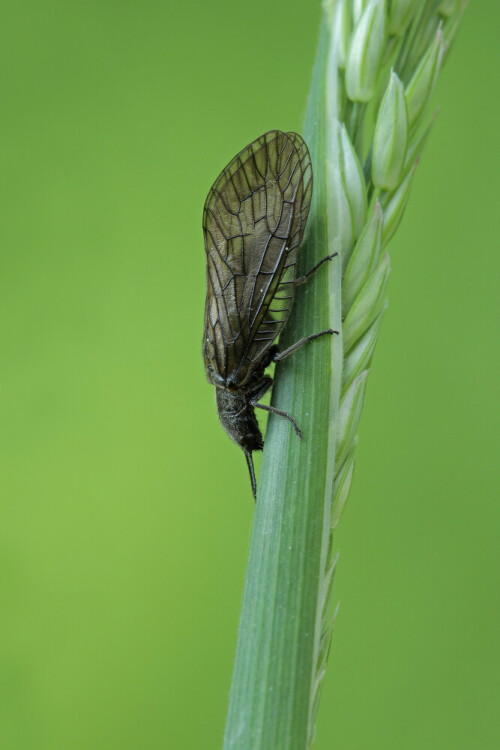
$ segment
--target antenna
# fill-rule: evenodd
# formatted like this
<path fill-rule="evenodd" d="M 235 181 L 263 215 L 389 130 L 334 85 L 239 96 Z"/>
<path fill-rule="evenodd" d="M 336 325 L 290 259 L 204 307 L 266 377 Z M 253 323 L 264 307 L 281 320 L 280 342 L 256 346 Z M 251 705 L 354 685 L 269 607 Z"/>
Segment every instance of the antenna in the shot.
<path fill-rule="evenodd" d="M 254 500 L 256 500 L 257 488 L 253 460 L 251 451 L 245 451 L 245 455 L 250 476 Z"/>

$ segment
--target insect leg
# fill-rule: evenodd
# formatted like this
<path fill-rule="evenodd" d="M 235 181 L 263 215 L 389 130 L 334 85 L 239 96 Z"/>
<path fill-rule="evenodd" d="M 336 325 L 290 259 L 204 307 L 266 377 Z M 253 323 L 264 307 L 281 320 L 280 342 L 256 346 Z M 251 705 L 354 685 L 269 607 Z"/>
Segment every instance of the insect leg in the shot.
<path fill-rule="evenodd" d="M 272 378 L 268 376 L 265 376 L 258 382 L 257 386 L 252 389 L 249 394 L 249 399 L 250 403 L 254 404 L 264 396 L 271 386 L 273 382 Z"/>
<path fill-rule="evenodd" d="M 254 467 L 253 463 L 252 452 L 245 450 L 245 455 L 249 471 L 254 499 L 255 501 L 256 499 L 257 490 L 256 481 Z"/>
<path fill-rule="evenodd" d="M 331 329 L 327 329 L 318 333 L 307 336 L 301 339 L 294 344 L 283 351 L 275 353 L 273 359 L 274 363 L 284 359 L 299 349 L 308 342 L 326 334 L 338 334 L 338 331 Z"/>
<path fill-rule="evenodd" d="M 302 439 L 302 433 L 294 419 L 290 415 L 284 411 L 272 406 L 269 406 L 255 402 L 251 402 L 254 407 L 276 414 L 280 416 L 284 417 L 290 421 L 293 426 L 296 433 Z"/>
<path fill-rule="evenodd" d="M 333 259 L 339 254 L 336 252 L 332 254 L 327 256 L 320 261 L 308 272 L 304 276 L 300 277 L 294 281 L 294 285 L 299 285 L 304 283 L 326 262 Z"/>

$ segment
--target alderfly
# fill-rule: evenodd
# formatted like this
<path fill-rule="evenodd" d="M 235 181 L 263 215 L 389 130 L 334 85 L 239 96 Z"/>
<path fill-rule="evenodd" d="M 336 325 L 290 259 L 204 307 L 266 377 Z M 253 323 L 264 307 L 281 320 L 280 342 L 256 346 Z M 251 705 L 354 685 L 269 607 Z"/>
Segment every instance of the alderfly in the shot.
<path fill-rule="evenodd" d="M 307 146 L 299 134 L 270 131 L 251 143 L 227 165 L 215 182 L 206 199 L 203 215 L 203 227 L 207 260 L 207 290 L 203 350 L 207 378 L 215 387 L 218 416 L 226 432 L 244 451 L 249 469 L 253 493 L 256 498 L 256 483 L 252 453 L 263 448 L 263 440 L 254 411 L 256 407 L 289 419 L 298 436 L 303 437 L 293 417 L 275 407 L 258 403 L 272 384 L 272 378 L 264 374 L 266 367 L 290 355 L 310 340 L 337 332 L 330 329 L 305 337 L 283 351 L 274 343 L 285 325 L 293 303 L 295 287 L 304 282 L 326 261 L 337 254 L 327 256 L 304 276 L 296 278 L 297 255 L 304 233 L 312 196 L 312 166 Z"/>

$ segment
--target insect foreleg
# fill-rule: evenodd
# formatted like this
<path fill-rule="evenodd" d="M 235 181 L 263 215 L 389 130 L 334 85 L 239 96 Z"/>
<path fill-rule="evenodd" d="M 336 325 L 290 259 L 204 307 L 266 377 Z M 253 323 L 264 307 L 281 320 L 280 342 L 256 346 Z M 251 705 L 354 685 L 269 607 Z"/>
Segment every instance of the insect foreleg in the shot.
<path fill-rule="evenodd" d="M 273 357 L 273 361 L 277 362 L 284 359 L 299 349 L 307 343 L 323 335 L 328 334 L 338 334 L 338 331 L 331 329 L 327 329 L 320 332 L 303 338 L 298 341 L 294 344 L 281 352 L 276 352 Z"/>
<path fill-rule="evenodd" d="M 298 285 L 305 283 L 324 263 L 332 259 L 339 254 L 336 252 L 327 256 L 320 261 L 309 271 L 304 275 L 295 280 L 293 284 Z"/>
<path fill-rule="evenodd" d="M 264 396 L 271 386 L 273 382 L 272 378 L 268 376 L 264 376 L 258 383 L 249 393 L 249 399 L 250 403 L 254 404 Z"/>
<path fill-rule="evenodd" d="M 302 439 L 302 434 L 300 429 L 295 421 L 289 414 L 284 411 L 272 406 L 269 406 L 255 402 L 251 402 L 254 407 L 276 414 L 285 418 L 289 420 L 293 426 L 296 433 Z"/>

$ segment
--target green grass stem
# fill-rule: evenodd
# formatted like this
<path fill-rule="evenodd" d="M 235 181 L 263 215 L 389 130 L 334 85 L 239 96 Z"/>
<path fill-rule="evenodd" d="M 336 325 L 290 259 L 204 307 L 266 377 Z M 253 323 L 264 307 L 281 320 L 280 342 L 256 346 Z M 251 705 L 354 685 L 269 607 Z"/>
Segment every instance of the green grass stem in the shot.
<path fill-rule="evenodd" d="M 386 306 L 385 293 L 390 263 L 384 248 L 403 216 L 416 159 L 425 140 L 418 127 L 438 76 L 447 37 L 454 35 L 464 4 L 457 2 L 454 9 L 429 0 L 423 9 L 406 10 L 399 37 L 389 35 L 386 12 L 395 13 L 396 0 L 389 4 L 382 0 L 359 3 L 336 0 L 325 5 L 304 130 L 314 167 L 314 193 L 305 239 L 301 249 L 299 274 L 304 273 L 329 253 L 338 252 L 339 256 L 319 270 L 306 284 L 298 288 L 295 304 L 280 343 L 283 348 L 308 335 L 330 327 L 339 331 L 339 336 L 321 337 L 276 366 L 272 404 L 294 416 L 304 435 L 300 441 L 287 421 L 271 415 L 268 424 L 252 534 L 224 744 L 224 750 L 306 750 L 313 740 L 315 716 L 333 628 L 332 585 L 336 563 L 332 536 L 345 506 L 352 480 L 357 434 L 371 359 Z M 406 96 L 407 111 L 414 114 L 410 136 L 401 96 Z M 413 157 L 410 169 L 406 168 L 405 152 Z M 382 101 L 387 115 L 376 116 Z M 355 21 L 353 5 L 363 10 Z M 371 164 L 376 164 L 376 178 L 371 177 Z M 374 143 L 375 123 L 381 137 Z M 394 146 L 386 149 L 387 137 Z"/>

